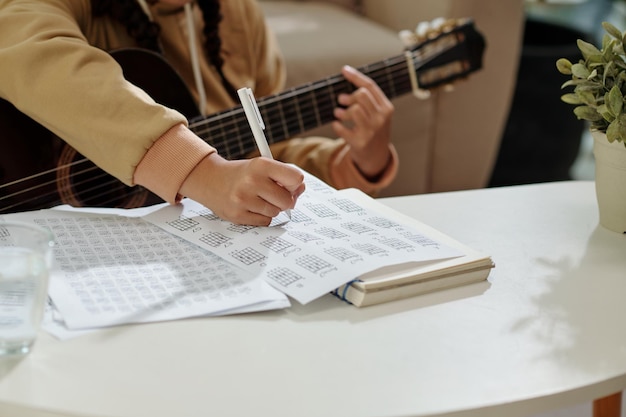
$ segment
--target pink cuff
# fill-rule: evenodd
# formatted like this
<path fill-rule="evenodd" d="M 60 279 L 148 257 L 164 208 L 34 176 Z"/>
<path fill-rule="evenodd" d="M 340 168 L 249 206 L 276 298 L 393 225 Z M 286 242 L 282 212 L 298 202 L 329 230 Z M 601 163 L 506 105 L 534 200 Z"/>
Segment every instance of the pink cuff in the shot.
<path fill-rule="evenodd" d="M 134 175 L 134 182 L 145 187 L 166 201 L 172 203 L 180 202 L 181 197 L 179 191 L 181 186 L 190 173 L 196 166 L 201 161 L 208 155 L 216 151 L 215 149 L 198 137 L 183 124 L 178 124 L 167 131 L 157 140 L 153 144 L 136 167 Z"/>
<path fill-rule="evenodd" d="M 365 178 L 355 165 L 350 156 L 350 146 L 342 147 L 336 155 L 331 159 L 330 176 L 336 189 L 353 188 L 357 188 L 370 195 L 374 195 L 391 184 L 397 175 L 399 164 L 399 159 L 394 146 L 391 143 L 389 146 L 391 158 L 384 171 L 376 181 L 372 182 Z"/>

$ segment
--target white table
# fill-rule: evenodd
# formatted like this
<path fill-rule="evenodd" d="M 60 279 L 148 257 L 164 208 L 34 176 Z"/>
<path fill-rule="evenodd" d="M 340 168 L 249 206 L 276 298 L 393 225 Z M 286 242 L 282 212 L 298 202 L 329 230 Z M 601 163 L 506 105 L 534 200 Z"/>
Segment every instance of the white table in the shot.
<path fill-rule="evenodd" d="M 219 318 L 198 319 L 120 327 L 61 342 L 43 333 L 31 354 L 21 360 L 0 360 L 0 416 L 194 417 L 199 416 L 343 417 L 352 416 L 523 416 L 568 406 L 620 392 L 626 387 L 626 237 L 599 227 L 593 182 L 565 182 L 385 199 L 385 203 L 492 255 L 496 265 L 487 283 L 362 309 L 352 307 L 329 295 L 306 306 L 295 305 L 287 310 Z"/>

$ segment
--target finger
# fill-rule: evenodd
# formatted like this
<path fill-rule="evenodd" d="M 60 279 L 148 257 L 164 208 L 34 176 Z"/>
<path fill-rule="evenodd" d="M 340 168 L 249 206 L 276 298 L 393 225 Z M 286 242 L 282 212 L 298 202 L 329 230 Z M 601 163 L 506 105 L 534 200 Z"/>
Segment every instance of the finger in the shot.
<path fill-rule="evenodd" d="M 271 222 L 273 217 L 265 216 L 257 213 L 249 212 L 248 213 L 235 221 L 231 220 L 231 222 L 238 224 L 253 226 L 268 226 Z"/>
<path fill-rule="evenodd" d="M 377 84 L 369 77 L 359 71 L 355 68 L 348 65 L 342 66 L 342 74 L 346 79 L 357 87 L 371 88 L 378 88 Z"/>
<path fill-rule="evenodd" d="M 358 88 L 363 88 L 371 92 L 374 99 L 376 103 L 381 104 L 388 99 L 378 84 L 374 80 L 352 67 L 347 65 L 342 68 L 342 75 L 350 82 Z"/>
<path fill-rule="evenodd" d="M 342 117 L 349 117 L 351 113 L 364 112 L 372 117 L 376 116 L 379 111 L 379 107 L 372 95 L 368 90 L 361 88 L 349 95 L 343 94 L 338 97 L 339 104 L 343 106 L 342 110 L 348 111 L 345 113 L 340 113 Z"/>
<path fill-rule="evenodd" d="M 298 191 L 304 184 L 304 176 L 302 172 L 292 166 L 276 161 L 271 161 L 270 165 L 267 168 L 267 173 L 270 179 L 277 183 L 285 189 L 292 195 Z"/>
<path fill-rule="evenodd" d="M 253 202 L 249 209 L 257 213 L 273 217 L 279 214 L 280 212 L 294 207 L 295 201 L 293 194 L 283 186 L 269 179 L 269 183 L 259 189 L 257 193 L 260 201 Z"/>

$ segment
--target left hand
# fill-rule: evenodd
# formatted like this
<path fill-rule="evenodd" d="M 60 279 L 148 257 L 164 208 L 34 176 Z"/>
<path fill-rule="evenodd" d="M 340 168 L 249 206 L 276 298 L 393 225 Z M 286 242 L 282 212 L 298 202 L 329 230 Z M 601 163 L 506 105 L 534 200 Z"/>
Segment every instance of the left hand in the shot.
<path fill-rule="evenodd" d="M 337 135 L 345 139 L 350 146 L 350 153 L 353 161 L 364 176 L 369 179 L 375 178 L 381 174 L 387 166 L 391 157 L 389 146 L 391 135 L 391 121 L 394 110 L 394 106 L 377 84 L 373 80 L 357 70 L 349 66 L 343 66 L 342 75 L 355 86 L 356 90 L 349 94 L 340 94 L 337 101 L 346 108 L 339 107 L 334 110 L 334 116 L 338 119 L 331 124 Z"/>

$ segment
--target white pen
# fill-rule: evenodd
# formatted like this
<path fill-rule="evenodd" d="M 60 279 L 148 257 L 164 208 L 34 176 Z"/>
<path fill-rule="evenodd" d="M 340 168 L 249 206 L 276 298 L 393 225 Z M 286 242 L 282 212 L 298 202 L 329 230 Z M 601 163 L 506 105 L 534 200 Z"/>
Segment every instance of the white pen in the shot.
<path fill-rule="evenodd" d="M 273 159 L 268 143 L 263 131 L 265 128 L 259 109 L 251 89 L 247 87 L 243 87 L 238 90 L 237 91 L 256 143 L 261 155 L 268 158 Z"/>
<path fill-rule="evenodd" d="M 265 125 L 263 122 L 262 117 L 251 88 L 244 87 L 237 90 L 242 106 L 251 129 L 257 146 L 261 155 L 261 156 L 273 159 L 271 151 L 263 130 L 265 129 Z M 290 220 L 291 218 L 291 210 L 285 210 Z"/>

